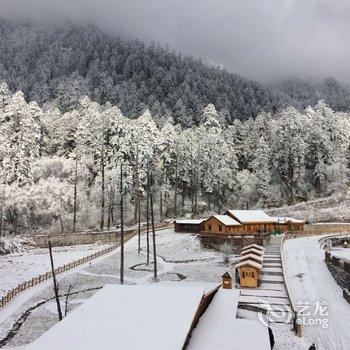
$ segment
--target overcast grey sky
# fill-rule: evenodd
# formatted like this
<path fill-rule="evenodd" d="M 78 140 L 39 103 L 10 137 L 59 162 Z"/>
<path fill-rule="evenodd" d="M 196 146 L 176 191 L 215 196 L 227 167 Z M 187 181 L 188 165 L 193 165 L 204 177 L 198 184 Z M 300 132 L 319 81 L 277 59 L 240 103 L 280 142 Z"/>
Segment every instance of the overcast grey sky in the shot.
<path fill-rule="evenodd" d="M 172 48 L 201 58 L 207 63 L 220 65 L 231 71 L 262 81 L 269 81 L 290 76 L 297 76 L 309 78 L 320 78 L 332 76 L 349 83 L 350 79 L 350 0 L 123 0 L 0 0 L 0 16 L 12 19 L 16 18 L 49 22 L 67 18 L 75 22 L 91 22 L 105 30 L 132 38 L 139 38 L 168 44 Z"/>

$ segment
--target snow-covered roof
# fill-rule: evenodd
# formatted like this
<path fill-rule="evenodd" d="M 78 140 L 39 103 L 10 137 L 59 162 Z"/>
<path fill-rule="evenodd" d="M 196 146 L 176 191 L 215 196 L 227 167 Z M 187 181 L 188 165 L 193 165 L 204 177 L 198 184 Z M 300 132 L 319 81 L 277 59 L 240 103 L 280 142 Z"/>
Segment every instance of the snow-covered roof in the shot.
<path fill-rule="evenodd" d="M 277 223 L 284 224 L 289 222 L 292 223 L 299 223 L 301 224 L 306 222 L 306 220 L 302 220 L 296 219 L 289 217 L 274 217 L 274 219 L 275 219 Z"/>
<path fill-rule="evenodd" d="M 168 281 L 161 281 L 156 284 L 159 286 L 180 287 L 190 287 L 203 288 L 204 292 L 204 296 L 213 292 L 221 286 L 221 283 L 203 282 L 188 282 Z"/>
<path fill-rule="evenodd" d="M 272 217 L 267 214 L 262 210 L 228 210 L 227 212 L 237 220 L 242 223 L 274 223 L 276 222 L 275 218 Z"/>
<path fill-rule="evenodd" d="M 243 266 L 248 266 L 246 265 L 254 267 L 260 270 L 262 269 L 262 264 L 256 262 L 252 260 L 245 260 L 235 265 L 235 268 L 239 268 Z"/>
<path fill-rule="evenodd" d="M 196 225 L 200 224 L 206 220 L 207 219 L 178 219 L 174 220 L 175 223 L 182 224 L 191 224 Z"/>
<path fill-rule="evenodd" d="M 250 320 L 236 319 L 239 291 L 227 289 L 219 289 L 209 306 L 199 321 L 191 336 L 187 349 L 190 350 L 227 350 L 231 349 L 248 350 L 256 349 L 263 350 L 270 350 L 270 345 L 267 327 L 257 321 Z"/>
<path fill-rule="evenodd" d="M 252 259 L 259 260 L 257 261 L 263 262 L 263 258 L 264 257 L 260 256 L 250 253 L 251 254 L 247 254 L 242 256 L 237 260 L 242 261 Z"/>
<path fill-rule="evenodd" d="M 238 226 L 242 225 L 240 223 L 229 216 L 227 215 L 213 215 L 213 217 L 220 221 L 222 223 L 227 226 Z"/>
<path fill-rule="evenodd" d="M 252 248 L 258 249 L 259 250 L 264 251 L 264 247 L 256 244 L 249 244 L 251 245 L 246 245 L 248 246 L 243 247 L 242 251 Z"/>
<path fill-rule="evenodd" d="M 247 249 L 241 252 L 242 257 L 243 255 L 252 254 L 260 256 L 263 256 L 264 254 L 264 252 L 260 250 L 258 250 L 254 248 L 251 248 Z"/>
<path fill-rule="evenodd" d="M 61 321 L 28 346 L 28 350 L 86 350 L 90 349 L 109 350 L 128 350 L 133 349 L 154 350 L 158 349 L 177 350 L 183 348 L 192 324 L 195 315 L 204 294 L 204 288 L 196 287 L 183 288 L 166 286 L 116 285 L 107 285 Z"/>

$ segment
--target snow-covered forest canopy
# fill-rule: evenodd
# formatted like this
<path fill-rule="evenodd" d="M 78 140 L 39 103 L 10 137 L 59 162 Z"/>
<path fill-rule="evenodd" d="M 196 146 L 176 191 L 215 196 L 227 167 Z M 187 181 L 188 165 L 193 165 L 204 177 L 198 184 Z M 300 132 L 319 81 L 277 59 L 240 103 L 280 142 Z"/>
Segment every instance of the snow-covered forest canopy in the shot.
<path fill-rule="evenodd" d="M 235 119 L 246 120 L 251 117 L 255 118 L 260 112 L 274 113 L 280 108 L 291 106 L 302 108 L 315 104 L 322 99 L 336 111 L 350 111 L 350 89 L 334 79 L 328 79 L 318 82 L 303 81 L 299 79 L 287 80 L 270 88 L 218 67 L 210 67 L 200 61 L 154 44 L 117 37 L 105 33 L 90 24 L 82 26 L 69 24 L 48 26 L 14 23 L 0 20 L 0 81 L 6 81 L 13 91 L 22 90 L 27 101 L 35 101 L 41 106 L 46 103 L 54 101 L 61 111 L 66 111 L 77 106 L 78 101 L 82 95 L 87 95 L 93 101 L 103 104 L 107 102 L 117 105 L 125 116 L 132 118 L 141 114 L 146 108 L 150 110 L 154 119 L 171 116 L 175 123 L 187 127 L 202 123 L 199 118 L 204 107 L 210 103 L 214 104 L 223 123 L 232 124 Z"/>
<path fill-rule="evenodd" d="M 74 205 L 77 209 L 77 229 L 98 228 L 104 217 L 104 227 L 117 224 L 118 218 L 120 163 L 124 168 L 126 217 L 129 224 L 137 219 L 138 200 L 141 200 L 142 220 L 145 209 L 145 194 L 147 183 L 147 168 L 152 170 L 152 186 L 157 219 L 182 215 L 187 212 L 221 211 L 225 208 L 254 207 L 269 207 L 295 203 L 342 190 L 349 182 L 349 170 L 350 116 L 343 112 L 335 112 L 322 101 L 302 111 L 289 107 L 273 114 L 263 112 L 256 117 L 244 121 L 234 120 L 230 126 L 220 120 L 220 116 L 213 104 L 206 105 L 197 117 L 203 121 L 199 126 L 183 128 L 167 115 L 153 119 L 148 109 L 132 118 L 125 117 L 119 108 L 109 103 L 101 104 L 92 101 L 86 96 L 81 98 L 73 109 L 62 111 L 54 104 L 41 107 L 35 102 L 27 103 L 22 92 L 11 92 L 7 84 L 2 82 L 0 89 L 0 232 L 63 231 L 72 230 Z"/>

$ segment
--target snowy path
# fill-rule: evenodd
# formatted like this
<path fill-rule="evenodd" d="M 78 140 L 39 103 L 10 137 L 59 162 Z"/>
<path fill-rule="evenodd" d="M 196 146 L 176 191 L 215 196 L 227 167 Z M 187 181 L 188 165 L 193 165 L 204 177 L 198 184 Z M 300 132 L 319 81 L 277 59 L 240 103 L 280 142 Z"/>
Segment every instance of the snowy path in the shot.
<path fill-rule="evenodd" d="M 329 316 L 320 316 L 329 318 L 329 324 L 328 328 L 323 328 L 319 325 L 307 325 L 304 327 L 305 331 L 305 336 L 316 343 L 317 350 L 344 350 L 349 349 L 350 339 L 350 334 L 348 327 L 350 320 L 350 305 L 346 302 L 342 296 L 342 290 L 336 283 L 327 268 L 324 262 L 324 251 L 319 248 L 318 240 L 320 236 L 315 237 L 304 237 L 295 239 L 287 240 L 284 245 L 284 250 L 285 264 L 284 269 L 292 300 L 295 305 L 299 302 L 309 302 L 311 306 L 319 302 L 327 302 L 328 308 Z M 316 314 L 315 318 L 320 317 Z"/>

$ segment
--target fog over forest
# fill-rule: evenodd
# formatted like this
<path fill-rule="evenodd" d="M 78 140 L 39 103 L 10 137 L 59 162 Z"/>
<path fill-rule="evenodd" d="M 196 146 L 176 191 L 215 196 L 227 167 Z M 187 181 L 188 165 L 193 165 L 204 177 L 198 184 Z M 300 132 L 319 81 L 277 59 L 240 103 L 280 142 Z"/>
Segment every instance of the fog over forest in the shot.
<path fill-rule="evenodd" d="M 310 0 L 306 1 L 294 0 L 249 0 L 245 1 L 231 0 L 214 1 L 208 0 L 177 1 L 169 0 L 128 1 L 114 0 L 63 0 L 59 1 L 37 0 L 0 0 L 0 18 L 17 19 L 50 23 L 68 20 L 74 23 L 92 23 L 104 30 L 132 39 L 138 38 L 143 40 L 159 42 L 163 45 L 167 44 L 176 50 L 200 58 L 206 63 L 222 66 L 229 70 L 262 82 L 267 82 L 292 77 L 321 79 L 332 76 L 346 83 L 350 83 L 350 68 L 348 64 L 350 57 L 350 46 L 348 45 L 350 2 L 346 0 Z"/>

